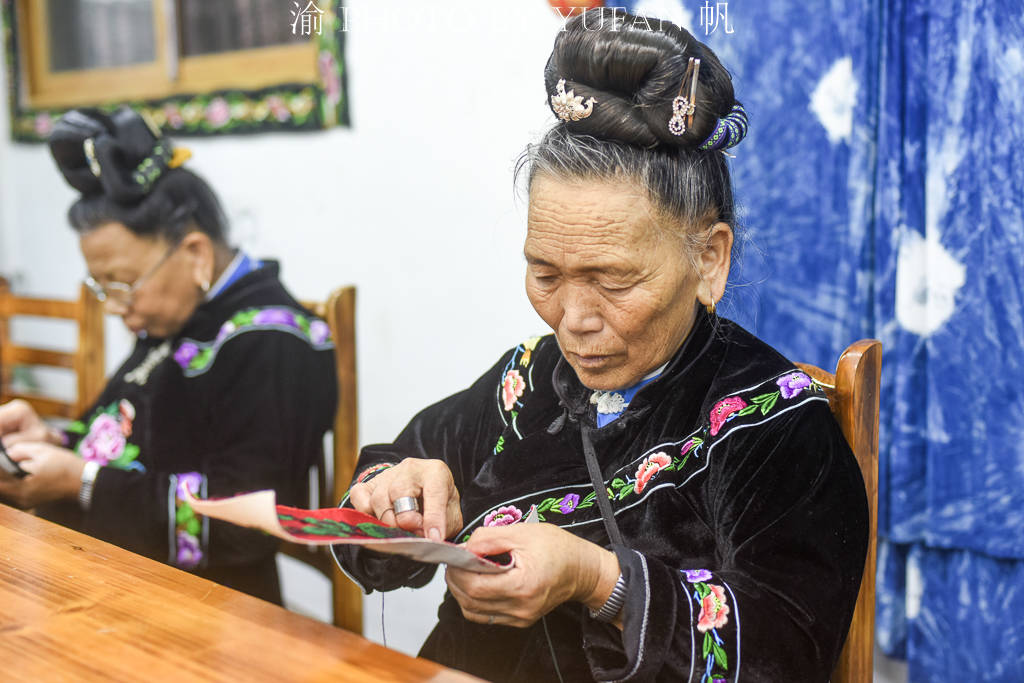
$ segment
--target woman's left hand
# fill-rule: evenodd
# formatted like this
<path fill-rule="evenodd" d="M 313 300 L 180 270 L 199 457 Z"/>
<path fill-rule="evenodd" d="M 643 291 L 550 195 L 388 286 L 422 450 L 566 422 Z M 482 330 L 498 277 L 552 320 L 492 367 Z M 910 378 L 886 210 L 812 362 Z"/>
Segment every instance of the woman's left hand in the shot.
<path fill-rule="evenodd" d="M 474 622 L 522 627 L 530 626 L 562 602 L 578 601 L 596 610 L 608 598 L 619 575 L 619 565 L 614 553 L 550 524 L 530 523 L 477 529 L 466 544 L 467 549 L 478 555 L 495 555 L 508 552 L 512 557 L 513 568 L 503 573 L 485 574 L 449 567 L 446 576 L 447 584 L 467 619 Z"/>
<path fill-rule="evenodd" d="M 0 475 L 0 498 L 10 502 L 21 508 L 30 508 L 40 504 L 62 499 L 75 499 L 79 491 L 84 462 L 71 451 L 51 444 L 38 442 L 26 443 L 13 444 L 7 449 L 11 459 L 18 463 L 29 474 L 21 479 Z"/>

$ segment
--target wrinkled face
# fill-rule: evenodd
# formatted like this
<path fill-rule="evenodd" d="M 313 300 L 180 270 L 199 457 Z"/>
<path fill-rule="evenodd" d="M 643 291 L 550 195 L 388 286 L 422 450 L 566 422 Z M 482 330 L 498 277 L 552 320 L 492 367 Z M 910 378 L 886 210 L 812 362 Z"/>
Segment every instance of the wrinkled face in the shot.
<path fill-rule="evenodd" d="M 195 310 L 202 297 L 194 276 L 195 269 L 194 250 L 188 246 L 197 238 L 188 239 L 176 247 L 163 239 L 138 236 L 121 223 L 111 222 L 80 235 L 80 247 L 90 274 L 102 287 L 114 282 L 132 285 L 143 278 L 126 306 L 107 300 L 107 312 L 120 315 L 128 328 L 135 334 L 145 331 L 148 335 L 160 338 L 170 336 L 179 331 Z"/>
<path fill-rule="evenodd" d="M 530 193 L 527 236 L 524 250 L 527 263 L 526 290 L 534 308 L 555 333 L 562 352 L 585 387 L 605 390 L 627 388 L 668 361 L 683 343 L 693 324 L 701 279 L 678 236 L 664 234 L 658 226 L 656 214 L 643 191 L 628 183 L 590 180 L 569 182 L 542 175 L 534 179 Z"/>

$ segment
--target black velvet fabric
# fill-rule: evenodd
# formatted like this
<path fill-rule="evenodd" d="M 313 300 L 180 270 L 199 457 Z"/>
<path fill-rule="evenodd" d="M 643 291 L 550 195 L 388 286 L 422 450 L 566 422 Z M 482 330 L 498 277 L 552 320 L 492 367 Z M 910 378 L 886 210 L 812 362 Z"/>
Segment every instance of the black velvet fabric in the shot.
<path fill-rule="evenodd" d="M 460 542 L 502 506 L 514 517 L 536 504 L 544 520 L 600 545 L 611 548 L 584 461 L 580 425 L 588 426 L 624 545 L 613 547 L 628 585 L 623 631 L 591 619 L 582 604 L 564 603 L 528 629 L 481 625 L 465 620 L 450 593 L 439 608 L 439 622 L 420 653 L 431 659 L 494 681 L 666 680 L 827 681 L 841 648 L 858 591 L 868 536 L 866 492 L 857 465 L 831 413 L 823 392 L 787 360 L 734 323 L 701 313 L 691 334 L 660 377 L 639 391 L 621 418 L 597 429 L 593 404 L 551 336 L 516 347 L 471 387 L 419 413 L 393 444 L 364 448 L 357 471 L 409 457 L 439 457 L 448 463 L 460 491 L 466 527 L 454 536 Z M 353 547 L 335 548 L 344 568 L 366 587 L 383 590 L 428 582 L 435 568 Z"/>
<path fill-rule="evenodd" d="M 216 339 L 226 321 L 240 311 L 269 308 L 302 311 L 301 306 L 281 287 L 276 263 L 271 262 L 239 279 L 218 296 L 200 306 L 175 339 L 141 339 L 82 420 L 87 428 L 98 412 L 125 399 L 135 408 L 128 443 L 136 445 L 144 471 L 102 467 L 97 476 L 90 510 L 84 513 L 74 501 L 40 507 L 41 516 L 160 561 L 180 565 L 175 529 L 176 475 L 195 471 L 205 477 L 205 494 L 211 498 L 264 489 L 275 489 L 280 503 L 292 505 L 306 504 L 307 472 L 322 452 L 323 436 L 332 423 L 337 401 L 334 358 L 329 342 L 316 346 L 284 325 L 257 325 L 226 339 L 217 349 L 214 360 L 201 374 L 189 376 L 175 357 L 186 340 L 207 344 Z M 279 542 L 263 533 L 208 519 L 199 535 L 202 556 L 195 570 L 201 576 L 280 604 L 280 589 L 274 556 Z M 81 435 L 72 435 L 71 448 L 80 448 Z"/>

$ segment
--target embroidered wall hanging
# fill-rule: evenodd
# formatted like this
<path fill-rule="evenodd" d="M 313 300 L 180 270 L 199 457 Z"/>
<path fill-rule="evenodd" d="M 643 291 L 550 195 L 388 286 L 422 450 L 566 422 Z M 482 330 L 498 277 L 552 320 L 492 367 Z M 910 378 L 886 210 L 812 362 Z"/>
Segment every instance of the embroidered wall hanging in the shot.
<path fill-rule="evenodd" d="M 445 564 L 482 573 L 498 573 L 512 568 L 478 556 L 454 543 L 430 540 L 401 529 L 384 525 L 375 518 L 350 508 L 328 508 L 316 510 L 305 510 L 276 504 L 276 493 L 271 489 L 222 499 L 202 500 L 195 498 L 190 490 L 184 490 L 184 500 L 195 513 L 239 525 L 258 529 L 289 542 L 310 545 L 354 544 L 373 547 L 377 551 L 403 555 L 422 562 Z"/>
<path fill-rule="evenodd" d="M 346 29 L 341 0 L 300 3 L 297 9 L 289 9 L 293 3 L 281 3 L 280 16 L 244 15 L 245 19 L 271 24 L 278 32 L 306 36 L 315 44 L 315 52 L 311 48 L 309 76 L 305 82 L 288 81 L 255 89 L 235 88 L 203 89 L 161 97 L 126 98 L 102 104 L 99 108 L 110 111 L 123 104 L 146 114 L 167 133 L 175 137 L 324 129 L 333 126 L 349 124 L 344 45 Z M 47 27 L 27 32 L 27 15 L 41 10 L 10 0 L 0 0 L 12 139 L 24 142 L 43 142 L 57 119 L 74 106 L 33 106 L 29 97 L 29 66 L 26 55 L 32 48 L 25 36 L 43 34 L 55 40 L 59 32 Z M 179 10 L 183 43 L 195 42 L 195 56 L 207 59 L 210 47 L 199 44 L 202 37 L 193 27 L 202 25 L 201 6 L 180 2 L 175 5 Z M 50 48 L 48 60 L 51 69 L 60 68 L 58 50 Z M 75 71 L 57 71 L 59 78 L 74 77 Z M 187 59 L 186 46 L 173 45 Z M 249 53 L 256 50 L 234 50 Z"/>

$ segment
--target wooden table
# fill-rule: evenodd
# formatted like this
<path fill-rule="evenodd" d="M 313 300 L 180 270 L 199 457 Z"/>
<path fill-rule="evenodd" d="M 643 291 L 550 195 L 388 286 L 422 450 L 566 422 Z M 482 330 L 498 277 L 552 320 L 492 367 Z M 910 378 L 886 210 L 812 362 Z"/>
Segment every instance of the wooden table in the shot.
<path fill-rule="evenodd" d="M 412 658 L 370 642 L 354 634 L 289 612 L 281 608 L 0 504 L 0 679 L 7 681 L 157 681 L 161 680 L 244 681 L 403 681 L 469 682 L 479 680 L 422 659 Z"/>

